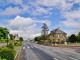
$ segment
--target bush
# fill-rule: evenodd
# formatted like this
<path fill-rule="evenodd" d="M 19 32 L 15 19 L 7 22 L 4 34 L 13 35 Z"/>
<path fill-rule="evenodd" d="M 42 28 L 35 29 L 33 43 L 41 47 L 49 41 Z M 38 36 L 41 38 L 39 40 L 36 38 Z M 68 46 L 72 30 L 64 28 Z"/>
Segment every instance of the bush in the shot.
<path fill-rule="evenodd" d="M 59 42 L 52 42 L 54 45 L 55 43 L 59 44 Z"/>
<path fill-rule="evenodd" d="M 13 49 L 14 49 L 14 45 L 10 43 L 10 44 L 7 45 L 8 48 Z"/>
<path fill-rule="evenodd" d="M 22 44 L 22 42 L 15 42 L 14 45 L 17 46 L 21 46 Z"/>
<path fill-rule="evenodd" d="M 12 50 L 6 47 L 3 47 L 0 51 L 0 55 L 2 59 L 10 60 L 14 60 L 14 55 L 15 57 L 14 53 L 14 50 Z"/>
<path fill-rule="evenodd" d="M 61 44 L 64 44 L 64 41 L 62 39 Z"/>

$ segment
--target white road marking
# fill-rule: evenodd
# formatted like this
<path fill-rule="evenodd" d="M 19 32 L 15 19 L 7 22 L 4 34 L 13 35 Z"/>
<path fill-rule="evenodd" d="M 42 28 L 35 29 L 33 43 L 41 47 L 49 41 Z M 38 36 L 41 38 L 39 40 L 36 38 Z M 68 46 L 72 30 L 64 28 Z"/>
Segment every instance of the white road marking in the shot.
<path fill-rule="evenodd" d="M 34 48 L 32 45 L 31 48 Z"/>
<path fill-rule="evenodd" d="M 27 48 L 30 48 L 28 45 Z"/>
<path fill-rule="evenodd" d="M 25 47 L 22 48 L 25 49 Z"/>
<path fill-rule="evenodd" d="M 59 60 L 57 58 L 53 58 L 55 60 Z"/>
<path fill-rule="evenodd" d="M 72 57 L 68 57 L 74 60 L 78 60 Z"/>
<path fill-rule="evenodd" d="M 33 46 L 36 47 L 38 46 Z"/>

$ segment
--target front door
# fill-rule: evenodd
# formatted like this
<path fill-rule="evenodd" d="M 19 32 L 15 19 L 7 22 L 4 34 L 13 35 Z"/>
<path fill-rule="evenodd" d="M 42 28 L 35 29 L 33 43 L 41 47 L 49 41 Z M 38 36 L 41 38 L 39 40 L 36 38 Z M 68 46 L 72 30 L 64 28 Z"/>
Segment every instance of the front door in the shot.
<path fill-rule="evenodd" d="M 58 42 L 60 42 L 60 39 L 58 39 Z"/>

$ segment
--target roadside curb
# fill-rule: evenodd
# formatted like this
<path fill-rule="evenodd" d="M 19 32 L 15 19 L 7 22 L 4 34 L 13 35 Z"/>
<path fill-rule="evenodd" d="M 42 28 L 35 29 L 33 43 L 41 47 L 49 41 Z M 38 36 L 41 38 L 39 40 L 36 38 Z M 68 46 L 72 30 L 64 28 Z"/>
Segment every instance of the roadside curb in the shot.
<path fill-rule="evenodd" d="M 22 52 L 22 45 L 21 48 L 19 52 L 18 51 L 15 57 L 14 60 L 20 60 L 21 50 Z"/>
<path fill-rule="evenodd" d="M 80 50 L 75 51 L 78 53 L 80 53 Z"/>

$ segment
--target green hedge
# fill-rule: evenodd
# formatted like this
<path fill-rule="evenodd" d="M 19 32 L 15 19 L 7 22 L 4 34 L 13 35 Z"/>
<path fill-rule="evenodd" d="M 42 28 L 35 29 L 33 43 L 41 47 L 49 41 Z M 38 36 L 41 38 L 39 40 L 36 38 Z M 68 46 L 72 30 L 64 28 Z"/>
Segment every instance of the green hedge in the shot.
<path fill-rule="evenodd" d="M 17 46 L 21 46 L 22 44 L 22 42 L 15 42 L 14 45 Z"/>
<path fill-rule="evenodd" d="M 12 50 L 7 47 L 2 47 L 2 49 L 0 51 L 0 55 L 1 59 L 11 60 L 15 60 L 14 59 L 16 52 L 17 51 Z"/>
<path fill-rule="evenodd" d="M 10 44 L 5 47 L 7 47 L 11 49 L 14 49 L 14 45 L 10 43 Z"/>

